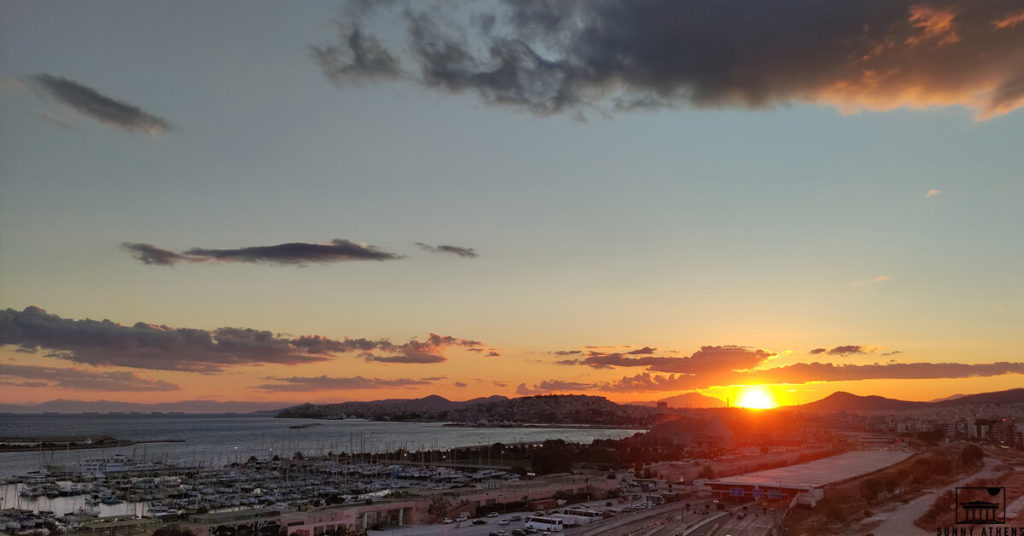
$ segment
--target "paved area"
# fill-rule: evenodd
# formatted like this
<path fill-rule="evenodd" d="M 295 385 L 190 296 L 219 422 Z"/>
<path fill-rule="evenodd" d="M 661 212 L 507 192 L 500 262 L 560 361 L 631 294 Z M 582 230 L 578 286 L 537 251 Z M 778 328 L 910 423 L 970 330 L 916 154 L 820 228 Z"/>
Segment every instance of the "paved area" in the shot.
<path fill-rule="evenodd" d="M 806 463 L 738 475 L 719 479 L 724 482 L 737 482 L 775 486 L 781 483 L 785 485 L 818 487 L 848 479 L 893 465 L 911 456 L 912 452 L 906 451 L 872 450 L 850 452 Z"/>
<path fill-rule="evenodd" d="M 925 513 L 939 495 L 944 492 L 959 486 L 963 486 L 973 480 L 980 478 L 991 478 L 1001 474 L 993 469 L 1002 462 L 989 458 L 978 472 L 963 478 L 941 489 L 935 490 L 913 500 L 891 512 L 885 514 L 885 519 L 880 525 L 869 530 L 865 528 L 864 533 L 870 532 L 881 535 L 896 534 L 910 536 L 922 536 L 935 534 L 935 531 L 927 531 L 919 528 L 913 524 L 916 519 Z"/>

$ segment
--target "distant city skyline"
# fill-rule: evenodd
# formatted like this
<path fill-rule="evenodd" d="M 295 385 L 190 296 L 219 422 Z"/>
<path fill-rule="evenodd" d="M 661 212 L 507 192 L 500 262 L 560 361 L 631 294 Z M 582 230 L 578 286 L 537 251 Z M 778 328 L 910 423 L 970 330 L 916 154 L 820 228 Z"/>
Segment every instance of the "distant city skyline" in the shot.
<path fill-rule="evenodd" d="M 455 2 L 139 4 L 131 1 L 0 4 L 0 403 L 36 403 L 56 399 L 168 402 L 183 400 L 325 402 L 441 395 L 455 401 L 490 395 L 591 394 L 619 402 L 658 400 L 689 391 L 757 405 L 808 403 L 838 391 L 919 401 L 1024 385 L 1024 278 L 1020 132 L 1024 130 L 1024 7 L 1012 3 L 830 2 L 735 3 L 606 0 L 582 3 Z"/>

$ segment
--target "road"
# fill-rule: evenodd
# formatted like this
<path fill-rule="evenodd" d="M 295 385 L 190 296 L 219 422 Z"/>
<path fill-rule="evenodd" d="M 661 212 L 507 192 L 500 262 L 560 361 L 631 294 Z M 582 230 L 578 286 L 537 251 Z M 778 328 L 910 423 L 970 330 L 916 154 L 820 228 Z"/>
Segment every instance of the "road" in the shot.
<path fill-rule="evenodd" d="M 622 514 L 591 525 L 569 529 L 561 533 L 552 533 L 567 536 L 675 536 L 681 532 L 679 513 L 684 509 L 683 503 L 673 503 L 635 512 Z M 480 518 L 487 522 L 476 526 L 470 521 L 460 523 L 407 526 L 368 532 L 372 536 L 487 536 L 492 532 L 522 529 L 524 525 L 523 520 L 531 514 L 527 512 L 520 512 L 516 514 L 504 514 L 494 518 Z M 726 513 L 713 511 L 710 501 L 693 501 L 691 510 L 686 514 L 687 526 L 691 527 L 702 520 L 715 515 L 727 515 Z M 514 515 L 518 515 L 523 519 L 504 525 L 497 524 L 501 520 L 510 518 Z M 594 503 L 599 507 L 603 503 Z"/>
<path fill-rule="evenodd" d="M 895 510 L 886 514 L 886 518 L 880 525 L 866 532 L 872 532 L 876 534 L 897 534 L 909 536 L 923 536 L 934 534 L 934 531 L 927 531 L 919 528 L 913 524 L 915 520 L 925 513 L 939 495 L 948 490 L 952 490 L 956 487 L 963 486 L 975 479 L 997 477 L 1000 473 L 995 471 L 994 467 L 1002 462 L 989 458 L 978 472 L 963 478 L 943 488 L 930 492 L 899 507 Z"/>

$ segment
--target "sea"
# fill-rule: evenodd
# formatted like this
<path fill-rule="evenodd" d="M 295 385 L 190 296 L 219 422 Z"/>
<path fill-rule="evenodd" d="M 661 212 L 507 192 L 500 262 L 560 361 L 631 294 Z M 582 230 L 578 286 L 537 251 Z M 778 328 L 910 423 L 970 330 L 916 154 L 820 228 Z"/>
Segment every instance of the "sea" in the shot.
<path fill-rule="evenodd" d="M 269 459 L 276 455 L 291 458 L 297 451 L 306 456 L 324 455 L 330 452 L 386 452 L 402 448 L 411 451 L 509 443 L 541 442 L 547 439 L 562 439 L 572 442 L 589 443 L 596 439 L 619 439 L 638 433 L 635 429 L 536 427 L 502 428 L 450 426 L 433 422 L 386 422 L 351 419 L 340 420 L 278 419 L 266 414 L 0 414 L 0 437 L 109 436 L 119 440 L 134 441 L 178 440 L 174 442 L 141 443 L 129 446 L 92 449 L 16 452 L 0 452 L 0 480 L 42 469 L 46 465 L 73 465 L 84 459 L 122 454 L 137 460 L 171 463 L 189 466 L 220 467 L 251 458 Z M 18 496 L 19 485 L 10 484 L 0 488 L 0 508 L 20 507 L 34 510 L 73 511 L 78 505 L 70 498 L 27 500 Z M 139 505 L 125 504 L 101 508 L 103 515 L 138 514 Z"/>

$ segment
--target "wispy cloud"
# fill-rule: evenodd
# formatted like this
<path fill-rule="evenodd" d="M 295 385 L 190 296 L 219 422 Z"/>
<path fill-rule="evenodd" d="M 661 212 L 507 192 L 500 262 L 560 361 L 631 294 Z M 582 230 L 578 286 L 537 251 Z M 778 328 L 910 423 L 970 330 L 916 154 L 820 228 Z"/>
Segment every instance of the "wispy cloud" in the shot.
<path fill-rule="evenodd" d="M 904 0 L 879 3 L 791 0 L 768 3 L 759 0 L 679 2 L 674 0 L 577 2 L 526 2 L 506 0 L 482 15 L 463 19 L 450 14 L 466 2 L 421 2 L 380 6 L 364 2 L 349 3 L 350 12 L 372 9 L 405 22 L 405 33 L 375 36 L 355 17 L 339 28 L 336 41 L 310 49 L 326 77 L 341 87 L 352 81 L 390 79 L 412 82 L 435 91 L 476 93 L 485 103 L 522 108 L 538 114 L 577 113 L 593 109 L 603 113 L 678 106 L 763 108 L 795 102 L 828 103 L 845 111 L 964 106 L 975 110 L 978 120 L 1018 109 L 1024 102 L 1024 68 L 1016 52 L 1024 47 L 1024 34 L 1015 30 L 1024 18 L 1019 9 L 1007 11 L 1004 3 L 951 0 L 939 6 Z"/>
<path fill-rule="evenodd" d="M 942 191 L 938 189 L 931 189 L 927 191 L 926 195 L 926 199 L 930 199 L 937 196 L 942 194 Z"/>
<path fill-rule="evenodd" d="M 993 27 L 998 30 L 1005 29 L 1010 29 L 1024 23 L 1024 9 L 1023 11 L 1013 12 L 1008 14 L 1003 17 L 992 22 Z"/>
<path fill-rule="evenodd" d="M 330 377 L 323 375 L 314 377 L 269 377 L 265 379 L 276 383 L 259 384 L 256 388 L 264 391 L 287 392 L 296 392 L 334 390 L 359 390 L 417 386 L 428 385 L 432 383 L 429 379 L 398 378 L 394 379 L 368 378 L 360 376 L 350 377 Z"/>
<path fill-rule="evenodd" d="M 121 248 L 132 254 L 133 257 L 145 264 L 169 266 L 183 261 L 188 262 L 201 262 L 207 259 L 184 255 L 160 248 L 147 243 L 122 243 Z"/>
<path fill-rule="evenodd" d="M 232 366 L 269 364 L 291 365 L 326 361 L 347 353 L 386 352 L 396 358 L 382 361 L 408 363 L 445 361 L 444 351 L 450 347 L 473 347 L 483 343 L 430 333 L 425 341 L 413 340 L 397 345 L 385 339 L 373 340 L 359 338 L 338 340 L 316 335 L 286 337 L 266 331 L 246 328 L 226 327 L 210 330 L 171 327 L 140 322 L 127 326 L 107 320 L 102 321 L 65 319 L 36 307 L 28 307 L 23 312 L 10 309 L 0 311 L 0 345 L 16 345 L 25 350 L 45 349 L 48 356 L 98 366 L 118 366 L 146 369 L 215 373 Z"/>
<path fill-rule="evenodd" d="M 349 82 L 358 81 L 362 79 L 393 79 L 401 76 L 399 59 L 383 46 L 380 40 L 375 36 L 366 34 L 357 26 L 353 26 L 341 21 L 336 21 L 338 43 L 333 44 L 309 47 L 310 55 L 319 66 L 326 77 L 337 85 L 342 86 Z"/>
<path fill-rule="evenodd" d="M 148 113 L 136 106 L 104 95 L 95 89 L 72 80 L 47 74 L 38 74 L 27 79 L 31 86 L 82 115 L 111 126 L 134 132 L 144 132 L 154 135 L 160 134 L 173 130 L 172 126 L 166 120 Z"/>
<path fill-rule="evenodd" d="M 255 246 L 231 249 L 217 249 L 195 248 L 179 253 L 159 248 L 147 243 L 122 243 L 121 247 L 145 264 L 155 265 L 172 266 L 180 262 L 229 262 L 256 263 L 278 265 L 304 265 L 312 263 L 329 263 L 359 260 L 374 260 L 379 261 L 401 259 L 402 256 L 380 250 L 370 245 L 356 243 L 343 239 L 335 239 L 328 243 L 322 244 L 297 242 L 266 246 Z"/>
<path fill-rule="evenodd" d="M 846 356 L 862 354 L 874 353 L 882 350 L 882 348 L 875 346 L 853 345 L 842 345 L 834 347 L 828 351 L 828 355 L 846 357 Z"/>
<path fill-rule="evenodd" d="M 478 256 L 475 250 L 476 249 L 449 245 L 443 245 L 433 246 L 420 242 L 414 243 L 423 250 L 433 253 L 443 253 L 455 255 L 466 258 L 474 258 Z"/>
<path fill-rule="evenodd" d="M 73 368 L 50 367 L 6 364 L 0 364 L 0 377 L 5 385 L 28 387 L 55 387 L 68 390 L 99 391 L 140 392 L 179 390 L 180 386 L 161 380 L 153 380 L 142 378 L 131 372 L 119 371 L 108 371 L 102 372 Z"/>
<path fill-rule="evenodd" d="M 868 280 L 859 280 L 849 283 L 853 286 L 862 286 L 870 284 L 875 284 L 884 283 L 892 280 L 893 279 L 890 275 L 880 274 Z"/>

